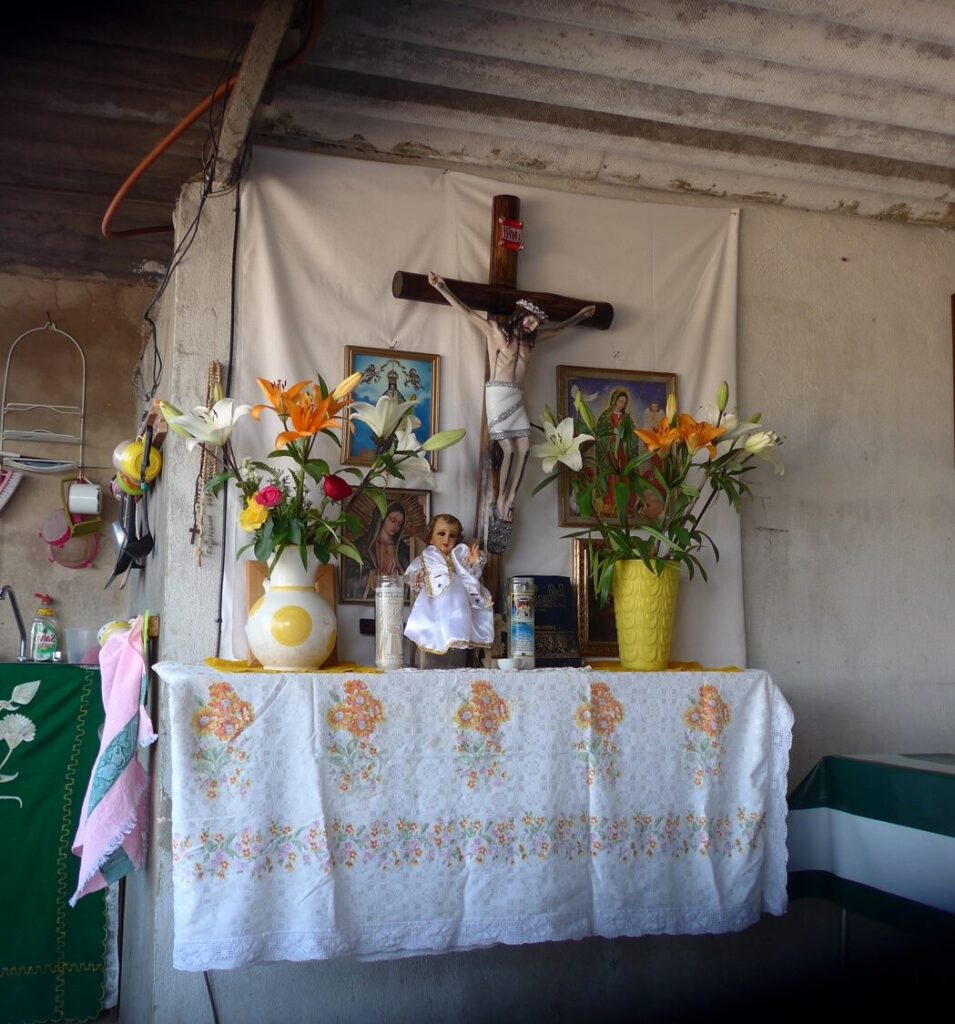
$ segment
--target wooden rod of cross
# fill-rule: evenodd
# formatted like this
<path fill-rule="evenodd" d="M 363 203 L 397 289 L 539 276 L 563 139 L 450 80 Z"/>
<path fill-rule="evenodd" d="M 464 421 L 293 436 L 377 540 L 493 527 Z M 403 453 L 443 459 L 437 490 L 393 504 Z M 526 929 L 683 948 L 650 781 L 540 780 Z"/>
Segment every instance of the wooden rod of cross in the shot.
<path fill-rule="evenodd" d="M 480 311 L 503 327 L 517 310 L 534 308 L 543 314 L 541 336 L 553 334 L 567 326 L 578 326 L 601 330 L 609 329 L 615 312 L 611 304 L 541 292 L 523 291 L 517 288 L 517 260 L 521 245 L 520 198 L 512 195 L 498 195 L 493 198 L 488 284 L 439 278 L 440 287 L 425 274 L 399 270 L 393 277 L 392 294 L 399 299 L 465 307 L 467 312 Z M 475 533 L 480 545 L 490 553 L 483 577 L 495 600 L 499 600 L 501 559 L 511 535 L 510 509 L 502 516 L 498 504 L 501 487 L 501 466 L 506 459 L 499 442 L 490 437 L 486 404 L 482 418 L 481 451 Z M 523 462 L 509 467 L 519 485 Z M 485 383 L 494 376 L 490 361 L 485 360 Z M 526 459 L 526 443 L 518 453 L 521 459 Z"/>

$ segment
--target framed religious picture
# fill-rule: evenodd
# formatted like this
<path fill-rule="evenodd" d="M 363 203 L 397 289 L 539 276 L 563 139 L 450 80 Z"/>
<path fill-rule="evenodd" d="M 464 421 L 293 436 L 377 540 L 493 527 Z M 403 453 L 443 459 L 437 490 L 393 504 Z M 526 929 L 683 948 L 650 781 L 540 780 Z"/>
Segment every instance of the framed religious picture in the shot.
<path fill-rule="evenodd" d="M 622 423 L 641 428 L 654 428 L 663 416 L 668 396 L 676 393 L 676 373 L 621 370 L 608 370 L 558 365 L 558 414 L 560 418 L 574 414 L 574 397 L 581 392 L 599 425 L 615 429 Z M 559 496 L 559 526 L 594 526 L 598 520 L 581 516 L 575 504 L 568 470 L 562 465 L 558 482 Z M 610 498 L 601 513 L 606 517 L 614 517 L 617 511 Z M 583 473 L 588 472 L 585 448 Z M 631 513 L 639 514 L 639 509 L 632 509 Z"/>
<path fill-rule="evenodd" d="M 366 402 L 374 406 L 381 397 L 390 395 L 401 401 L 415 400 L 414 413 L 421 425 L 413 431 L 421 444 L 438 431 L 439 383 L 439 356 L 435 354 L 404 352 L 400 350 L 345 346 L 345 377 L 360 371 L 363 377 L 352 395 L 354 401 Z M 343 431 L 343 463 L 355 465 L 370 465 L 374 454 L 375 441 L 368 425 L 357 420 L 349 420 L 346 411 L 346 427 Z M 432 469 L 437 469 L 437 452 L 430 452 L 428 458 Z"/>
<path fill-rule="evenodd" d="M 612 594 L 604 608 L 599 605 L 590 572 L 590 551 L 587 539 L 573 539 L 573 558 L 572 575 L 576 601 L 580 652 L 581 658 L 615 659 L 619 657 L 614 607 Z M 593 546 L 599 550 L 606 542 L 594 539 Z"/>
<path fill-rule="evenodd" d="M 384 491 L 386 513 L 383 517 L 374 501 L 366 494 L 359 495 L 348 507 L 347 511 L 356 517 L 358 530 L 353 534 L 346 530 L 343 538 L 355 546 L 363 559 L 360 567 L 353 559 L 342 556 L 339 560 L 340 601 L 344 604 L 372 604 L 378 575 L 402 575 L 410 562 L 427 547 L 426 526 L 430 518 L 430 491 L 390 488 Z"/>

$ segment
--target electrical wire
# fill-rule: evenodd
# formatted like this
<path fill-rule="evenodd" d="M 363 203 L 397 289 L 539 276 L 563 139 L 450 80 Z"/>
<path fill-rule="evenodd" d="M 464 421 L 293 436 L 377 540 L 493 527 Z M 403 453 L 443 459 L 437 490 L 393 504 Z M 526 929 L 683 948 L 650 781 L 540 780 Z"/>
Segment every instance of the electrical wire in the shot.
<path fill-rule="evenodd" d="M 230 283 L 230 318 L 229 349 L 226 376 L 225 394 L 230 395 L 232 390 L 236 340 L 236 318 L 239 232 L 241 213 L 241 177 L 236 181 Z M 225 589 L 225 545 L 224 542 L 220 562 L 218 606 L 216 619 L 217 631 L 215 658 L 220 657 L 222 634 L 223 608 Z M 229 521 L 228 516 L 228 487 L 221 490 L 222 504 L 222 536 L 224 541 L 227 533 Z"/>
<path fill-rule="evenodd" d="M 236 46 L 224 64 L 214 90 L 167 135 L 133 171 L 117 192 L 104 215 L 101 230 L 106 239 L 129 237 L 173 228 L 162 226 L 115 231 L 109 225 L 134 184 L 170 145 L 205 113 L 209 113 L 209 132 L 206 145 L 212 152 L 203 154 L 203 187 L 194 217 L 181 236 L 166 267 L 161 281 L 143 316 L 147 329 L 133 375 L 133 385 L 141 399 L 148 407 L 158 390 L 163 370 L 163 358 L 158 342 L 158 329 L 152 314 L 196 236 L 204 204 L 209 195 L 226 195 L 235 185 L 214 189 L 215 174 L 219 151 L 219 139 L 225 111 L 225 100 L 238 78 L 238 57 L 243 47 Z M 320 24 L 321 0 L 311 0 L 308 33 L 295 55 L 275 66 L 274 72 L 286 71 L 300 62 L 314 45 Z M 244 172 L 248 159 L 249 147 L 247 138 L 240 160 L 236 183 Z M 147 386 L 144 368 L 148 349 L 151 350 L 152 364 L 150 379 Z M 223 99 L 219 120 L 216 125 L 216 103 Z"/>
<path fill-rule="evenodd" d="M 189 225 L 182 234 L 166 267 L 161 281 L 142 318 L 147 326 L 147 331 L 133 375 L 134 386 L 147 407 L 155 396 L 162 378 L 163 360 L 158 341 L 158 329 L 152 314 L 167 288 L 175 271 L 182 262 L 196 237 L 204 205 L 210 195 L 216 194 L 213 188 L 222 122 L 222 116 L 216 124 L 214 104 L 209 106 L 209 134 L 206 145 L 211 146 L 211 157 L 204 159 L 202 179 L 203 183 L 195 213 Z M 213 94 L 219 93 L 222 80 L 227 76 L 234 77 L 233 72 L 239 57 L 239 48 L 235 47 L 229 55 L 219 74 L 219 80 Z M 152 370 L 150 385 L 146 386 L 143 365 L 151 342 Z"/>
<path fill-rule="evenodd" d="M 230 94 L 238 79 L 238 73 L 232 75 L 194 108 L 141 160 L 120 187 L 106 209 L 101 224 L 101 232 L 106 239 L 133 237 L 144 234 L 172 231 L 169 225 L 155 225 L 137 228 L 118 230 L 112 228 L 112 221 L 135 184 L 166 150 L 190 127 L 220 99 Z M 322 4 L 321 0 L 311 0 L 309 27 L 302 45 L 291 57 L 275 66 L 272 73 L 288 71 L 302 60 L 315 43 L 320 25 Z"/>

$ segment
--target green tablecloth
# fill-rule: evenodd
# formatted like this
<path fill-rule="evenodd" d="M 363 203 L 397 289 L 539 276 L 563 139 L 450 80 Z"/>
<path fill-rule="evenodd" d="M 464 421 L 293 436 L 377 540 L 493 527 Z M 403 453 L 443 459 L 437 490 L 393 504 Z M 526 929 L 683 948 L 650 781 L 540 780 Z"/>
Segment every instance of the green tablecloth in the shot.
<path fill-rule="evenodd" d="M 898 755 L 825 756 L 790 795 L 788 819 L 789 895 L 823 897 L 850 909 L 902 927 L 955 934 L 955 754 Z"/>
<path fill-rule="evenodd" d="M 107 926 L 105 891 L 85 896 L 74 909 L 67 904 L 77 884 L 79 859 L 70 852 L 87 783 L 98 749 L 98 731 L 104 719 L 98 669 L 76 666 L 27 664 L 0 666 L 0 874 L 3 892 L 0 915 L 0 1024 L 57 1021 L 86 1021 L 98 1015 L 103 1005 Z"/>

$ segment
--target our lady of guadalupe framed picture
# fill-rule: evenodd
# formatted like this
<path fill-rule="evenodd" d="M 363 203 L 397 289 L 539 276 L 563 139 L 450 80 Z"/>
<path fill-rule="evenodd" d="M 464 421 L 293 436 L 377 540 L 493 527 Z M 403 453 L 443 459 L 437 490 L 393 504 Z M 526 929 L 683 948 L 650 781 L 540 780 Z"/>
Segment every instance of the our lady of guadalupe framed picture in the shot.
<path fill-rule="evenodd" d="M 608 370 L 570 366 L 558 366 L 558 413 L 561 418 L 574 414 L 574 399 L 579 391 L 600 425 L 614 429 L 623 424 L 631 429 L 635 427 L 653 429 L 664 415 L 668 396 L 676 393 L 676 373 L 627 370 Z M 594 526 L 598 519 L 583 517 L 575 505 L 568 470 L 561 465 L 559 481 L 559 525 L 564 526 Z M 611 497 L 600 513 L 606 517 L 615 517 L 616 510 Z M 585 448 L 583 473 L 589 472 Z M 631 513 L 640 514 L 640 509 L 631 509 Z"/>
<path fill-rule="evenodd" d="M 412 560 L 420 554 L 427 545 L 426 527 L 430 517 L 430 491 L 390 488 L 384 491 L 385 513 L 383 517 L 375 503 L 367 493 L 358 496 L 347 510 L 357 518 L 358 529 L 354 535 L 346 531 L 345 539 L 357 549 L 362 559 L 361 567 L 352 558 L 340 557 L 339 599 L 342 604 L 373 604 L 375 588 L 379 575 L 402 575 Z"/>
<path fill-rule="evenodd" d="M 421 445 L 438 431 L 439 385 L 439 356 L 435 354 L 406 352 L 397 350 L 352 346 L 345 346 L 345 377 L 361 371 L 362 378 L 352 395 L 352 399 L 374 405 L 386 394 L 400 401 L 415 400 L 414 414 L 421 423 L 413 432 Z M 343 463 L 354 465 L 370 465 L 375 452 L 375 440 L 367 424 L 347 417 L 346 411 L 346 427 L 343 433 Z M 428 457 L 432 469 L 437 469 L 437 452 L 429 452 Z"/>

